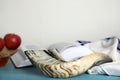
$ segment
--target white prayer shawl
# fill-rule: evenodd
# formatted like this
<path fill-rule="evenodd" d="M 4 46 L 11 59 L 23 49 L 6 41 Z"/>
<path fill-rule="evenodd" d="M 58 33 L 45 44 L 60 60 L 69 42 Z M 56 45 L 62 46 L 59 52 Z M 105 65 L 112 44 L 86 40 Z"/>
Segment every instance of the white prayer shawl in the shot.
<path fill-rule="evenodd" d="M 112 38 L 108 38 L 104 39 L 94 42 L 86 44 L 84 45 L 93 51 L 94 52 L 99 52 L 109 55 L 113 60 L 113 62 L 105 63 L 98 66 L 95 66 L 88 70 L 88 73 L 91 74 L 105 74 L 109 75 L 120 76 L 120 53 L 119 48 L 120 44 L 119 43 L 119 39 L 115 37 L 110 37 Z"/>

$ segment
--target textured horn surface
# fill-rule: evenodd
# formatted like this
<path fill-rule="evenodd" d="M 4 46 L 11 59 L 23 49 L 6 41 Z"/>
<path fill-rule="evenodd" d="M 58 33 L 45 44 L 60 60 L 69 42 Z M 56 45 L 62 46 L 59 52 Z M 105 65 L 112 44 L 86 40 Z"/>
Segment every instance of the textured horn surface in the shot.
<path fill-rule="evenodd" d="M 100 53 L 92 53 L 89 55 L 87 55 L 79 59 L 73 61 L 67 62 L 60 60 L 57 59 L 48 54 L 46 50 L 29 50 L 25 51 L 25 53 L 34 65 L 36 65 L 38 69 L 40 69 L 45 75 L 56 78 L 65 78 L 70 77 L 81 74 L 85 72 L 95 64 L 98 62 L 102 61 L 103 60 L 111 61 L 111 58 L 108 56 L 104 54 Z"/>

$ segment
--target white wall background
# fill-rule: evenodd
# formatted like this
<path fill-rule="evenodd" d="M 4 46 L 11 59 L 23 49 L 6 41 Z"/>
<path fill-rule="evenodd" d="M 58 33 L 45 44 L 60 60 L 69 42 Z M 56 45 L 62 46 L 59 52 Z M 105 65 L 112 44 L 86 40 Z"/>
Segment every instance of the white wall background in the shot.
<path fill-rule="evenodd" d="M 114 36 L 120 37 L 120 0 L 0 0 L 0 37 L 2 37 L 7 33 L 14 33 L 19 34 L 22 38 L 23 43 L 27 43 L 29 44 L 36 43 L 42 46 L 47 46 L 53 43 L 65 41 L 87 40 L 98 40 L 105 37 Z"/>

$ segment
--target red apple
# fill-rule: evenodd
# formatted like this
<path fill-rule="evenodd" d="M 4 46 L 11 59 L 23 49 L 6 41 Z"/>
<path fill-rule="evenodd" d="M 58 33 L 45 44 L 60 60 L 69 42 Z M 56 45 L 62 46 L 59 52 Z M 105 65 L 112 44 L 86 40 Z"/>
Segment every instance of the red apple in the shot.
<path fill-rule="evenodd" d="M 0 40 L 0 50 L 1 52 L 4 47 L 4 41 L 1 37 Z"/>
<path fill-rule="evenodd" d="M 5 35 L 4 38 L 5 46 L 9 49 L 13 50 L 17 49 L 20 45 L 21 43 L 21 39 L 19 35 L 13 33 L 9 33 Z"/>

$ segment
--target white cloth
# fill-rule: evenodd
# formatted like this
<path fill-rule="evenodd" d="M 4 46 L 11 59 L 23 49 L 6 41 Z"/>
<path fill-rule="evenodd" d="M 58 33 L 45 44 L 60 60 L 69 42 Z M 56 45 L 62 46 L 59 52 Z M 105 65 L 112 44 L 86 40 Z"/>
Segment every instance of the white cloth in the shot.
<path fill-rule="evenodd" d="M 89 47 L 88 48 L 94 52 L 98 52 L 103 53 L 108 55 L 115 61 L 120 62 L 120 54 L 118 50 L 117 51 L 118 42 L 118 38 L 114 37 L 115 38 L 108 39 L 104 39 L 94 42 L 89 43 L 83 46 Z"/>
<path fill-rule="evenodd" d="M 107 63 L 99 65 L 100 66 L 95 66 L 88 70 L 88 73 L 91 74 L 106 74 L 112 76 L 120 76 L 120 63 L 118 62 L 110 62 L 112 63 Z"/>
<path fill-rule="evenodd" d="M 109 55 L 113 60 L 113 62 L 105 63 L 98 66 L 95 66 L 88 70 L 88 73 L 91 74 L 105 74 L 109 75 L 120 76 L 120 53 L 118 49 L 119 43 L 119 39 L 115 37 L 108 39 L 104 39 L 94 42 L 87 44 L 84 45 L 90 49 L 95 52 L 99 52 Z"/>
<path fill-rule="evenodd" d="M 64 50 L 61 54 L 65 61 L 70 61 L 75 60 L 82 57 L 87 55 L 93 53 L 91 50 L 84 46 L 78 46 L 74 47 L 71 47 Z"/>

